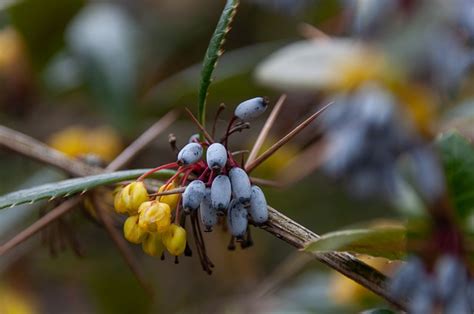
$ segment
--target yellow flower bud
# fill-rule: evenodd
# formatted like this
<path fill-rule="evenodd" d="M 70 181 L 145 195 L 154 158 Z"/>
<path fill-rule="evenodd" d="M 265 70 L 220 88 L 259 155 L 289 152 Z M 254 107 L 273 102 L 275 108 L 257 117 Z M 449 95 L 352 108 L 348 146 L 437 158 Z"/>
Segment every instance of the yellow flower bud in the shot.
<path fill-rule="evenodd" d="M 122 214 L 126 214 L 127 212 L 127 208 L 122 198 L 122 192 L 124 188 L 120 187 L 113 192 L 115 192 L 114 201 L 114 207 L 116 212 Z"/>
<path fill-rule="evenodd" d="M 161 236 L 157 233 L 148 233 L 142 243 L 142 248 L 145 253 L 151 256 L 161 256 L 164 250 L 164 245 L 163 245 Z"/>
<path fill-rule="evenodd" d="M 145 186 L 143 182 L 132 182 L 125 187 L 120 193 L 122 201 L 127 212 L 131 215 L 136 215 L 141 204 L 149 200 L 149 196 Z M 119 203 L 120 206 L 120 202 Z"/>
<path fill-rule="evenodd" d="M 179 256 L 184 252 L 186 245 L 186 230 L 180 226 L 175 224 L 171 224 L 166 232 L 162 236 L 162 240 L 169 253 L 175 256 Z"/>
<path fill-rule="evenodd" d="M 146 204 L 139 209 L 140 213 L 139 226 L 149 232 L 157 232 L 161 233 L 165 231 L 170 226 L 171 220 L 171 211 L 169 205 L 164 203 L 161 203 L 157 201 L 154 201 L 149 204 Z"/>
<path fill-rule="evenodd" d="M 124 224 L 123 229 L 124 235 L 126 239 L 130 242 L 137 244 L 141 243 L 145 237 L 146 235 L 146 231 L 139 227 L 138 221 L 138 217 L 136 214 L 135 216 L 131 216 L 127 218 Z"/>
<path fill-rule="evenodd" d="M 179 199 L 179 194 L 171 194 L 169 195 L 164 195 L 160 197 L 159 196 L 159 201 L 163 203 L 165 203 L 169 205 L 170 209 L 175 209 L 178 203 Z M 159 188 L 158 192 L 162 192 L 167 191 L 174 189 L 178 187 L 174 181 L 167 186 L 163 185 Z"/>

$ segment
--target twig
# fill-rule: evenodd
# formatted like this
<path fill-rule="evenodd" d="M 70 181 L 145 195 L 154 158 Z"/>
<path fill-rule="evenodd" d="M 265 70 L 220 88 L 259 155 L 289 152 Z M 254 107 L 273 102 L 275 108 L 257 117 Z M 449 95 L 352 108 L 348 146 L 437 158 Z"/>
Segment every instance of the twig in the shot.
<path fill-rule="evenodd" d="M 300 34 L 304 37 L 310 39 L 316 40 L 320 40 L 331 39 L 329 38 L 331 37 L 321 30 L 317 28 L 313 25 L 306 23 L 300 23 L 298 27 Z"/>
<path fill-rule="evenodd" d="M 163 191 L 161 192 L 157 192 L 150 195 L 151 196 L 161 196 L 165 195 L 180 194 L 184 193 L 186 187 L 181 187 L 177 188 Z"/>
<path fill-rule="evenodd" d="M 206 130 L 202 125 L 192 113 L 188 108 L 185 108 L 186 111 L 190 117 L 203 134 L 206 139 L 211 143 L 215 142 L 214 141 L 212 137 L 210 136 Z"/>
<path fill-rule="evenodd" d="M 358 283 L 385 299 L 402 310 L 407 308 L 404 301 L 394 299 L 388 292 L 387 286 L 388 280 L 386 276 L 375 269 L 364 263 L 349 253 L 327 252 L 329 253 L 313 253 L 314 258 Z M 307 243 L 319 238 L 319 236 L 271 207 L 269 207 L 269 219 L 267 223 L 260 227 L 280 239 L 301 250 Z"/>
<path fill-rule="evenodd" d="M 395 300 L 388 294 L 387 285 L 387 277 L 348 253 L 321 253 L 317 254 L 313 254 L 316 259 L 362 285 L 402 309 L 405 309 L 405 303 Z M 276 237 L 299 249 L 303 248 L 307 242 L 318 238 L 319 236 L 272 208 L 269 208 L 269 221 L 264 225 L 260 227 Z M 77 196 L 68 200 L 48 213 L 42 218 L 23 231 L 11 240 L 0 247 L 0 256 L 23 241 L 27 239 L 51 222 L 72 208 L 80 202 L 82 196 Z M 42 160 L 48 164 L 62 168 L 50 154 L 37 158 L 36 154 L 24 154 L 30 157 Z M 285 144 L 298 130 L 299 126 L 272 147 L 281 147 L 276 145 L 285 140 Z M 310 122 L 329 105 L 327 105 L 311 117 L 306 120 L 302 125 Z M 266 152 L 258 158 L 252 164 L 260 163 Z M 6 140 L 0 137 L 0 145 Z M 79 163 L 81 161 L 71 160 L 72 163 Z M 21 150 L 15 150 L 21 153 Z"/>
<path fill-rule="evenodd" d="M 256 159 L 247 166 L 246 169 L 247 173 L 249 173 L 268 158 L 276 151 L 284 145 L 289 141 L 308 125 L 326 109 L 334 102 L 330 102 L 311 116 L 301 123 L 281 139 L 267 150 L 263 153 Z"/>
<path fill-rule="evenodd" d="M 62 153 L 31 137 L 24 134 L 3 126 L 0 126 L 0 145 L 25 156 L 58 168 L 74 176 L 86 176 L 100 173 L 102 169 L 91 166 L 85 163 L 71 158 Z"/>
<path fill-rule="evenodd" d="M 251 182 L 255 184 L 272 187 L 276 188 L 280 188 L 283 187 L 283 184 L 278 181 L 276 181 L 260 178 L 254 177 L 250 177 Z"/>
<path fill-rule="evenodd" d="M 35 234 L 40 231 L 49 224 L 57 219 L 80 203 L 81 199 L 81 196 L 76 196 L 64 202 L 60 205 L 49 212 L 22 231 L 17 234 L 12 238 L 2 245 L 0 247 L 0 256 L 2 256 L 11 249 L 28 239 Z"/>
<path fill-rule="evenodd" d="M 32 148 L 33 155 L 25 155 L 32 158 L 43 160 L 50 165 L 62 168 L 58 163 L 59 159 L 65 164 L 71 165 L 69 169 L 62 169 L 73 175 L 70 169 L 82 169 L 84 176 L 100 173 L 106 171 L 99 168 L 95 168 L 89 173 L 86 167 L 82 168 L 83 165 L 87 165 L 78 160 L 70 158 L 64 155 L 56 160 L 55 155 L 50 153 L 56 151 L 30 137 L 15 131 L 0 126 L 0 145 L 5 142 L 5 135 L 11 133 L 16 137 L 23 141 L 17 148 L 21 150 L 23 146 Z M 0 257 L 7 252 L 40 231 L 49 224 L 79 204 L 82 199 L 82 194 L 66 201 L 46 214 L 31 225 L 0 246 Z M 107 167 L 109 171 L 114 171 L 119 169 L 125 165 L 129 160 L 135 156 L 142 150 L 162 132 L 165 128 L 160 128 L 156 125 L 163 123 L 168 123 L 169 116 L 163 121 L 166 116 L 152 126 L 153 132 L 149 130 L 144 132 L 149 134 L 145 139 L 141 136 L 129 146 L 134 149 L 127 149 L 111 162 L 114 167 Z M 45 153 L 45 157 L 39 158 L 35 155 L 39 152 Z M 14 151 L 22 153 L 18 149 Z M 57 152 L 61 155 L 63 153 Z"/>
<path fill-rule="evenodd" d="M 246 168 L 254 161 L 264 142 L 279 113 L 286 98 L 284 93 L 278 100 L 260 132 L 258 137 L 254 144 L 248 157 L 246 162 L 245 167 Z"/>
<path fill-rule="evenodd" d="M 123 237 L 118 233 L 113 224 L 113 222 L 107 210 L 103 207 L 102 203 L 98 200 L 96 195 L 92 195 L 92 200 L 98 216 L 103 223 L 104 227 L 120 253 L 130 270 L 134 275 L 138 282 L 142 287 L 149 295 L 151 297 L 153 297 L 153 291 L 151 287 L 147 282 L 144 275 L 141 270 L 139 265 L 132 252 L 129 245 L 125 241 Z"/>
<path fill-rule="evenodd" d="M 118 156 L 104 169 L 107 171 L 114 171 L 119 169 L 126 165 L 140 152 L 156 139 L 158 135 L 162 133 L 166 129 L 179 117 L 177 111 L 170 111 L 159 120 L 155 123 L 143 133 Z"/>
<path fill-rule="evenodd" d="M 224 103 L 221 103 L 218 108 L 215 115 L 212 128 L 211 135 L 213 138 L 215 135 L 216 129 L 218 120 L 220 115 L 226 107 Z"/>

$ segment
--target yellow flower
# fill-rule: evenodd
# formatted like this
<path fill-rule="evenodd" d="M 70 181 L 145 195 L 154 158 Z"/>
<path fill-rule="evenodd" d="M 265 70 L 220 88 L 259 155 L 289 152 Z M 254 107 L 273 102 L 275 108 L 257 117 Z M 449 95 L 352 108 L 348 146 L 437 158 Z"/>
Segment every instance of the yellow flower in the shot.
<path fill-rule="evenodd" d="M 180 226 L 175 224 L 171 224 L 166 232 L 162 236 L 163 243 L 168 251 L 172 255 L 177 256 L 181 255 L 184 251 L 186 246 L 186 230 Z"/>
<path fill-rule="evenodd" d="M 157 232 L 161 233 L 167 230 L 170 225 L 171 221 L 171 212 L 170 208 L 168 204 L 157 201 L 152 202 L 143 204 L 139 210 L 140 216 L 139 223 L 140 227 L 149 232 Z"/>
<path fill-rule="evenodd" d="M 58 150 L 71 157 L 79 157 L 88 154 L 93 154 L 105 161 L 110 161 L 119 154 L 122 147 L 120 139 L 113 129 L 106 127 L 102 127 L 93 129 L 89 129 L 81 126 L 72 126 L 56 133 L 52 135 L 49 141 L 50 146 Z"/>
<path fill-rule="evenodd" d="M 165 203 L 169 205 L 170 209 L 175 209 L 178 203 L 179 199 L 179 194 L 171 194 L 169 195 L 164 195 L 160 197 L 159 196 L 159 201 L 163 203 Z M 167 191 L 174 189 L 178 187 L 174 181 L 167 186 L 163 185 L 159 188 L 158 192 L 162 192 Z"/>
<path fill-rule="evenodd" d="M 148 233 L 144 239 L 142 243 L 142 248 L 145 253 L 151 256 L 161 256 L 164 250 L 164 246 L 160 234 L 156 233 Z"/>
<path fill-rule="evenodd" d="M 131 215 L 136 215 L 140 206 L 149 199 L 149 195 L 143 182 L 132 182 L 122 189 L 117 193 L 114 199 L 114 207 L 118 213 L 127 213 Z"/>
<path fill-rule="evenodd" d="M 13 289 L 10 285 L 1 283 L 0 288 L 0 313 L 13 314 L 31 314 L 40 313 L 40 311 L 37 302 L 26 293 L 25 293 L 20 290 Z"/>
<path fill-rule="evenodd" d="M 122 187 L 117 187 L 114 191 L 114 208 L 116 211 L 117 212 L 121 214 L 125 214 L 127 213 L 127 209 L 125 204 L 122 198 L 122 192 L 124 188 Z"/>
<path fill-rule="evenodd" d="M 131 216 L 127 218 L 124 224 L 123 229 L 124 235 L 127 240 L 132 243 L 138 244 L 141 243 L 146 235 L 146 231 L 139 227 L 138 220 L 139 217 L 136 214 L 135 216 Z"/>

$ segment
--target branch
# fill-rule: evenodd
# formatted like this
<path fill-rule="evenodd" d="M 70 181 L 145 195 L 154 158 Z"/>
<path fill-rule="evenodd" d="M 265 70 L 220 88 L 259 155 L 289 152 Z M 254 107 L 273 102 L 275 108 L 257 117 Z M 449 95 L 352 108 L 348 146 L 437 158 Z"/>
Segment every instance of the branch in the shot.
<path fill-rule="evenodd" d="M 384 298 L 388 301 L 401 309 L 406 308 L 405 303 L 394 299 L 389 295 L 387 287 L 387 277 L 378 271 L 366 264 L 362 262 L 352 255 L 347 253 L 319 253 L 313 255 L 317 260 L 337 271 Z M 20 133 L 8 129 L 0 126 L 0 145 L 16 148 L 14 150 L 27 156 L 44 162 L 57 167 L 71 173 L 70 169 L 83 169 L 77 171 L 84 171 L 84 175 L 89 175 L 90 173 L 82 167 L 82 162 L 63 156 L 58 157 L 50 152 L 56 152 L 45 145 Z M 269 221 L 264 225 L 261 228 L 298 249 L 302 249 L 307 242 L 317 239 L 319 236 L 276 210 L 269 207 Z M 65 202 L 61 205 L 49 212 L 51 221 L 59 217 L 77 204 L 71 205 L 73 201 L 78 203 L 82 197 L 78 196 Z M 23 234 L 22 241 L 24 241 L 50 222 L 40 219 L 34 224 L 19 234 Z M 14 132 L 15 136 L 21 140 L 22 145 L 5 145 L 5 143 L 14 143 L 4 137 L 9 132 Z M 0 247 L 0 255 L 4 254 L 9 248 L 13 247 L 10 242 Z M 133 156 L 137 154 L 138 150 L 129 155 Z M 105 170 L 95 169 L 91 171 L 103 171 Z M 254 163 L 258 161 L 263 156 L 260 156 Z M 15 245 L 20 243 L 17 238 Z M 120 168 L 120 163 L 114 167 Z M 146 145 L 140 145 L 143 149 Z M 33 145 L 34 149 L 28 149 L 32 147 Z M 124 161 L 129 158 L 123 158 Z"/>
<path fill-rule="evenodd" d="M 370 290 L 376 294 L 382 297 L 400 309 L 406 309 L 405 302 L 394 299 L 388 292 L 387 284 L 389 279 L 386 276 L 375 269 L 359 260 L 354 256 L 348 253 L 327 252 L 329 253 L 313 253 L 314 258 L 333 269 L 339 272 Z M 268 207 L 269 211 L 269 221 L 264 225 L 261 228 L 298 249 L 302 249 L 305 244 L 318 238 L 319 236 L 271 207 Z"/>
<path fill-rule="evenodd" d="M 25 229 L 17 234 L 12 238 L 2 245 L 0 247 L 0 256 L 2 256 L 11 249 L 15 247 L 25 241 L 44 228 L 49 224 L 57 219 L 80 203 L 81 199 L 81 196 L 76 196 L 64 202 L 60 205 L 52 210 Z"/>
<path fill-rule="evenodd" d="M 247 159 L 245 165 L 246 169 L 256 158 L 263 144 L 266 139 L 271 128 L 276 120 L 278 115 L 281 110 L 283 104 L 286 99 L 286 95 L 284 93 L 278 100 L 271 113 L 267 119 L 256 140 Z"/>
<path fill-rule="evenodd" d="M 55 166 L 71 174 L 76 175 L 75 171 L 82 172 L 81 176 L 91 175 L 108 171 L 115 171 L 122 167 L 137 155 L 144 149 L 168 126 L 177 118 L 175 114 L 167 114 L 153 125 L 138 138 L 126 149 L 110 163 L 106 170 L 99 168 L 92 168 L 81 161 L 69 157 L 57 151 L 38 141 L 19 132 L 0 126 L 0 145 L 13 148 L 14 151 L 21 153 L 28 157 L 42 161 L 52 166 Z M 49 212 L 12 238 L 1 245 L 0 246 L 0 256 L 4 255 L 6 252 L 20 244 L 35 234 L 79 204 L 82 199 L 82 194 L 64 202 Z M 10 141 L 8 134 L 20 140 L 20 143 L 17 145 Z M 69 165 L 65 170 L 61 165 Z"/>
<path fill-rule="evenodd" d="M 3 126 L 0 126 L 0 145 L 23 155 L 60 169 L 74 176 L 86 176 L 100 173 L 101 169 L 89 165 L 83 162 L 74 159 L 67 156 L 61 152 L 52 148 L 45 144 L 29 136 Z"/>
<path fill-rule="evenodd" d="M 178 118 L 178 113 L 175 111 L 170 111 L 154 124 L 143 133 L 118 156 L 105 168 L 109 171 L 114 171 L 119 169 L 123 167 L 129 163 L 133 159 L 145 148 L 152 142 L 166 129 Z"/>

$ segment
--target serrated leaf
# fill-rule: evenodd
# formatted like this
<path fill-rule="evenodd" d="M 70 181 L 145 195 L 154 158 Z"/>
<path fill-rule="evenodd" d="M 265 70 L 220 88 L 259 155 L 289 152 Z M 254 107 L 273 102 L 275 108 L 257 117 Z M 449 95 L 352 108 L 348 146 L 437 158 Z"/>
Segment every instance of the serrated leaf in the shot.
<path fill-rule="evenodd" d="M 469 141 L 456 131 L 443 134 L 436 140 L 436 146 L 438 149 L 445 173 L 446 181 L 449 193 L 454 206 L 459 218 L 464 219 L 473 214 L 474 214 L 474 148 Z"/>
<path fill-rule="evenodd" d="M 333 232 L 323 235 L 318 239 L 309 243 L 305 246 L 304 251 L 315 253 L 332 251 L 347 252 L 362 254 L 378 257 L 384 257 L 390 259 L 400 259 L 406 254 L 406 228 L 399 226 L 387 226 L 385 227 L 366 229 L 355 229 Z"/>
<path fill-rule="evenodd" d="M 202 125 L 205 125 L 206 97 L 207 99 L 208 90 L 211 83 L 211 77 L 217 63 L 218 59 L 222 53 L 222 46 L 225 39 L 225 35 L 229 32 L 231 23 L 236 12 L 239 2 L 238 0 L 227 0 L 227 1 L 214 32 L 209 43 L 203 62 L 203 66 L 202 68 L 198 99 L 198 119 Z"/>
<path fill-rule="evenodd" d="M 32 203 L 39 200 L 68 196 L 86 191 L 96 187 L 110 184 L 126 180 L 134 179 L 151 169 L 138 169 L 134 170 L 128 170 L 102 174 L 84 177 L 65 180 L 53 183 L 44 184 L 36 187 L 13 192 L 0 197 L 0 209 L 14 206 L 26 203 Z M 149 177 L 161 178 L 168 177 L 174 174 L 176 171 L 168 170 L 162 170 Z"/>

